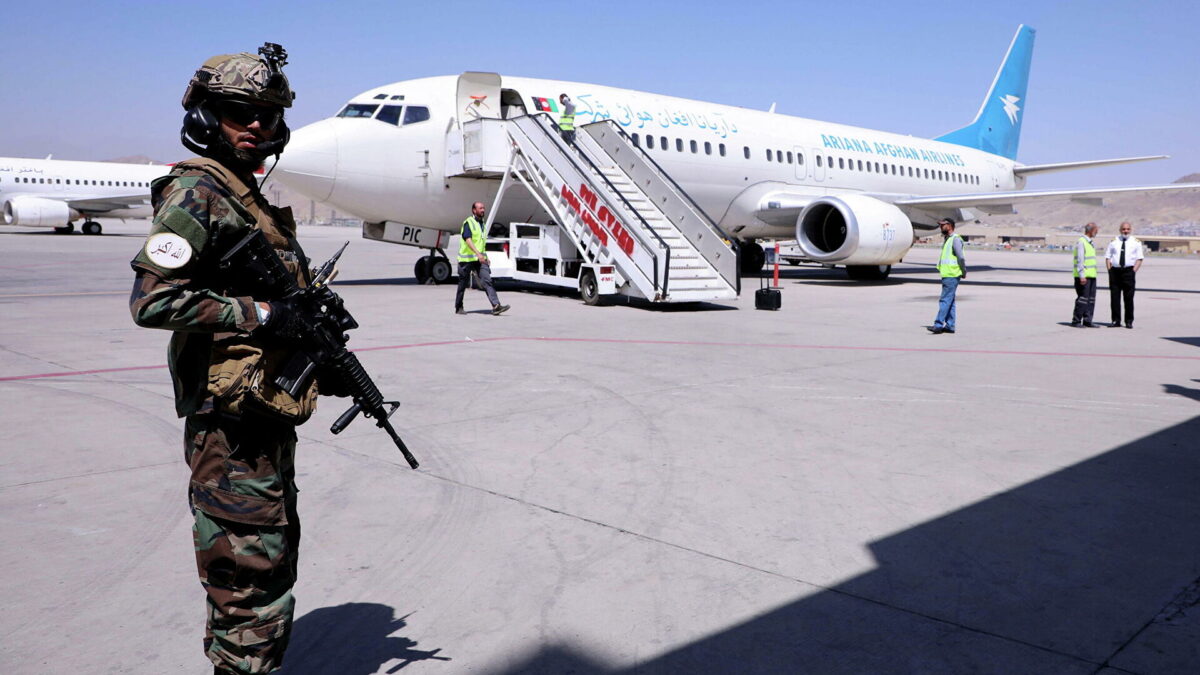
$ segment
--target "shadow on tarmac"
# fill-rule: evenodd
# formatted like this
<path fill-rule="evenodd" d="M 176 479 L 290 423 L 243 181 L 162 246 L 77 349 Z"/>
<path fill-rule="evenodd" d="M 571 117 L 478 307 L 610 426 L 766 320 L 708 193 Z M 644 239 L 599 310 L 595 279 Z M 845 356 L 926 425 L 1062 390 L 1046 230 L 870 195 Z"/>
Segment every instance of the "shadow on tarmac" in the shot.
<path fill-rule="evenodd" d="M 874 570 L 628 668 L 605 663 L 569 644 L 549 645 L 516 667 L 486 671 L 499 675 L 575 673 L 581 675 L 844 673 L 1096 673 L 1110 666 L 1138 673 L 1200 673 L 1200 641 L 1195 640 L 1200 578 L 1200 464 L 1200 420 L 1199 416 L 977 503 L 869 544 L 878 565 Z"/>
<path fill-rule="evenodd" d="M 1200 347 L 1200 337 L 1164 337 L 1163 339 L 1197 347 Z"/>
<path fill-rule="evenodd" d="M 392 661 L 400 662 L 383 672 L 394 673 L 413 662 L 426 660 L 451 661 L 448 657 L 439 656 L 440 649 L 417 650 L 415 641 L 390 635 L 407 626 L 406 617 L 395 618 L 392 607 L 373 603 L 349 603 L 339 606 L 316 609 L 295 620 L 290 643 L 280 675 L 312 675 L 330 673 L 345 675 L 367 675 L 377 673 L 381 667 Z"/>
<path fill-rule="evenodd" d="M 1174 384 L 1164 384 L 1163 387 L 1165 393 L 1183 396 L 1200 402 L 1200 388 L 1190 388 Z M 1193 379 L 1192 382 L 1200 382 L 1200 379 Z"/>

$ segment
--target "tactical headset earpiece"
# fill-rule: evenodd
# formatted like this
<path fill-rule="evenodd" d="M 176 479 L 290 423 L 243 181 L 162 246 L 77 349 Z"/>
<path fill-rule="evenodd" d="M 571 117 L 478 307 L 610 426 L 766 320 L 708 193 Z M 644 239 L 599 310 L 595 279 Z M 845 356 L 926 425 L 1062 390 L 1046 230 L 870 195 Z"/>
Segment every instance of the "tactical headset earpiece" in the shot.
<path fill-rule="evenodd" d="M 201 102 L 188 108 L 185 114 L 181 131 L 181 142 L 189 149 L 200 154 L 204 154 L 209 144 L 216 140 L 220 130 L 220 122 L 218 117 L 205 103 Z"/>

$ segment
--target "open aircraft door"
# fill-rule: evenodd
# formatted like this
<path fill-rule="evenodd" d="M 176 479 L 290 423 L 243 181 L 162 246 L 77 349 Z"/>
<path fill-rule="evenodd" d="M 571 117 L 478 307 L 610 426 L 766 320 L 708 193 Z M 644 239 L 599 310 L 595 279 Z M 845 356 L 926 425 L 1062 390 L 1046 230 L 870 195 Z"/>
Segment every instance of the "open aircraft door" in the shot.
<path fill-rule="evenodd" d="M 467 71 L 458 77 L 456 113 L 460 124 L 479 118 L 501 118 L 501 76 L 496 73 Z"/>
<path fill-rule="evenodd" d="M 479 136 L 465 137 L 463 124 L 482 118 L 493 118 L 498 119 L 502 117 L 501 90 L 501 77 L 498 73 L 468 71 L 460 75 L 457 83 L 455 117 L 447 127 L 446 150 L 446 176 L 462 175 L 467 166 L 481 167 L 482 160 Z"/>

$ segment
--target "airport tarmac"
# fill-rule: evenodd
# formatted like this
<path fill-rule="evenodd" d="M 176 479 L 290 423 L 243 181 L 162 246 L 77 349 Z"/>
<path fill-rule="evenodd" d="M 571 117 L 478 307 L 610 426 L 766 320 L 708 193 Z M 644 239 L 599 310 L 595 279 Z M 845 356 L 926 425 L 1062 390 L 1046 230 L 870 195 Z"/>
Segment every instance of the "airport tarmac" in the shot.
<path fill-rule="evenodd" d="M 1197 673 L 1200 660 L 1200 260 L 1150 257 L 1139 275 L 1135 329 L 1067 327 L 1073 301 L 1068 255 L 967 250 L 969 277 L 959 291 L 959 333 L 930 335 L 939 289 L 932 248 L 915 250 L 884 284 L 851 283 L 838 271 L 784 267 L 782 311 L 754 311 L 752 278 L 736 303 L 653 308 L 643 303 L 588 307 L 567 293 L 499 290 L 511 312 L 493 318 L 481 293 L 469 291 L 466 317 L 453 314 L 454 286 L 417 286 L 412 278 L 413 249 L 362 240 L 355 229 L 309 227 L 299 237 L 312 258 L 321 260 L 349 238 L 336 288 L 361 324 L 350 343 L 386 395 L 404 401 L 393 422 L 422 465 L 411 471 L 383 432 L 360 419 L 338 437 L 328 427 L 347 404 L 328 397 L 300 434 L 297 462 L 303 527 L 296 627 L 284 673 L 1036 673 Z M 165 362 L 168 333 L 134 327 L 126 308 L 133 277 L 128 265 L 149 225 L 104 221 L 106 236 L 58 236 L 47 231 L 0 229 L 0 446 L 0 593 L 0 670 L 6 673 L 211 673 L 201 650 L 205 601 L 194 570 L 182 443 Z M 1108 320 L 1108 290 L 1100 289 L 1095 319 Z"/>

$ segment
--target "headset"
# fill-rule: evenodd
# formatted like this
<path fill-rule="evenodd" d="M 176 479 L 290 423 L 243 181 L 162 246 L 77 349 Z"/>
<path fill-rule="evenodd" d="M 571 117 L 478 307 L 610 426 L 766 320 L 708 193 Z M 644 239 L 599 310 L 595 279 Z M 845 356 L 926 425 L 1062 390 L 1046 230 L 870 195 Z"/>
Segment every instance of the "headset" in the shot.
<path fill-rule="evenodd" d="M 201 155 L 206 153 L 209 145 L 218 139 L 220 132 L 220 118 L 209 105 L 208 100 L 203 100 L 188 108 L 184 115 L 180 136 L 182 144 L 188 149 Z M 265 156 L 280 154 L 290 139 L 290 129 L 282 118 L 276 126 L 274 139 L 258 145 L 258 151 Z"/>

